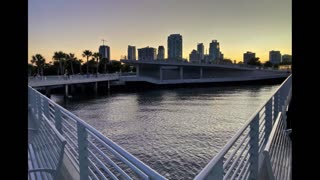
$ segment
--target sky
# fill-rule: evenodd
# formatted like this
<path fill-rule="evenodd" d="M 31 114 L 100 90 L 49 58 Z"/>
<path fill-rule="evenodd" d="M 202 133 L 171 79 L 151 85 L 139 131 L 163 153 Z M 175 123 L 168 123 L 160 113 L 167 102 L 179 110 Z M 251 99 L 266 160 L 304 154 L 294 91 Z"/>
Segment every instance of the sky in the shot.
<path fill-rule="evenodd" d="M 291 54 L 292 40 L 292 0 L 28 0 L 28 61 L 30 62 L 32 55 L 39 54 L 44 56 L 47 63 L 52 60 L 53 52 L 60 51 L 67 53 L 75 53 L 76 57 L 84 59 L 81 55 L 84 50 L 90 50 L 97 53 L 103 39 L 107 41 L 103 44 L 110 46 L 111 59 L 118 60 L 127 55 L 128 44 L 141 48 L 148 46 L 156 48 L 162 44 L 165 48 L 165 57 L 167 57 L 167 36 L 178 33 L 183 36 L 183 57 L 188 59 L 192 50 L 197 48 L 197 43 L 204 43 L 205 51 L 209 51 L 209 43 L 213 40 L 217 40 L 220 44 L 220 49 L 226 58 L 243 62 L 243 54 L 247 51 L 255 52 L 262 62 L 269 60 L 269 51 L 278 50 L 283 54 Z"/>

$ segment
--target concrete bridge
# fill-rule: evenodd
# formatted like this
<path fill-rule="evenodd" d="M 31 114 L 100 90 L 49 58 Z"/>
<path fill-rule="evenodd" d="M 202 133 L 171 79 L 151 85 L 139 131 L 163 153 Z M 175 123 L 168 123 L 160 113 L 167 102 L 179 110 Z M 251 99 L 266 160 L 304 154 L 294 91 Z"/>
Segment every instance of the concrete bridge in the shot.
<path fill-rule="evenodd" d="M 41 90 L 45 89 L 47 97 L 48 96 L 50 96 L 50 90 L 54 88 L 60 87 L 64 87 L 65 89 L 65 96 L 68 97 L 69 95 L 69 87 L 73 92 L 74 86 L 79 85 L 84 89 L 85 85 L 91 83 L 89 84 L 93 84 L 94 92 L 97 93 L 98 86 L 98 82 L 101 83 L 105 82 L 108 89 L 109 90 L 111 85 L 119 84 L 123 83 L 119 81 L 120 74 L 118 73 L 112 73 L 114 74 L 109 74 L 87 75 L 82 75 L 60 76 L 51 76 L 33 77 L 29 77 L 28 85 L 39 90 Z"/>
<path fill-rule="evenodd" d="M 227 82 L 246 81 L 263 80 L 270 79 L 285 78 L 289 76 L 290 72 L 282 70 L 265 69 L 252 66 L 243 66 L 231 64 L 230 65 L 216 64 L 196 64 L 180 62 L 154 61 L 146 61 L 124 60 L 120 61 L 132 66 L 136 66 L 136 76 L 123 76 L 119 79 L 126 82 L 135 81 L 143 81 L 155 84 L 171 84 L 194 83 L 204 83 Z"/>

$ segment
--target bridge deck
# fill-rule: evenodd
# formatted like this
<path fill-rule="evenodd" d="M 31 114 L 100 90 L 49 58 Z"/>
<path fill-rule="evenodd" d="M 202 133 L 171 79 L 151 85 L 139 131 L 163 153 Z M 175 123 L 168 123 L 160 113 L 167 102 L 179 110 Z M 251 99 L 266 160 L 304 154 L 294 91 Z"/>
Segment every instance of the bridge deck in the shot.
<path fill-rule="evenodd" d="M 43 79 L 38 78 L 30 79 L 29 80 L 28 84 L 32 87 L 51 86 L 59 85 L 72 84 L 89 83 L 96 82 L 109 81 L 113 80 L 117 80 L 119 79 L 119 75 L 117 74 L 109 74 L 107 75 L 103 75 L 86 77 L 87 76 L 72 76 L 69 78 L 61 76 L 54 76 L 50 77 L 48 76 Z"/>

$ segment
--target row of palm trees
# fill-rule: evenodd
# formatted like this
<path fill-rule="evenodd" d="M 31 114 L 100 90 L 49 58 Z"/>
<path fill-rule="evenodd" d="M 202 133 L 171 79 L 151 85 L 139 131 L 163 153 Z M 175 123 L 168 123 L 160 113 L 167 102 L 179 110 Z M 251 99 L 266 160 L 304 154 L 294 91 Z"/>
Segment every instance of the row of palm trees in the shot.
<path fill-rule="evenodd" d="M 58 52 L 54 52 L 53 58 L 52 56 L 53 61 L 49 62 L 49 64 L 45 63 L 45 59 L 41 54 L 37 54 L 33 56 L 32 55 L 31 63 L 37 67 L 37 73 L 43 75 L 43 71 L 45 67 L 55 66 L 57 70 L 57 75 L 62 75 L 68 72 L 69 73 L 67 70 L 70 69 L 72 75 L 74 74 L 75 70 L 74 71 L 75 66 L 79 66 L 79 71 L 82 75 L 82 63 L 83 63 L 82 59 L 80 59 L 76 58 L 74 53 L 65 53 L 61 51 L 56 51 Z M 96 72 L 97 74 L 99 70 L 99 66 L 102 62 L 104 65 L 104 71 L 106 74 L 107 70 L 107 65 L 109 60 L 106 58 L 102 58 L 101 54 L 97 52 L 92 53 L 92 51 L 88 50 L 84 50 L 82 54 L 82 57 L 86 57 L 87 60 L 86 65 L 87 72 L 85 73 L 89 74 L 89 66 L 90 64 L 94 66 L 95 66 Z M 90 61 L 88 59 L 92 58 Z"/>

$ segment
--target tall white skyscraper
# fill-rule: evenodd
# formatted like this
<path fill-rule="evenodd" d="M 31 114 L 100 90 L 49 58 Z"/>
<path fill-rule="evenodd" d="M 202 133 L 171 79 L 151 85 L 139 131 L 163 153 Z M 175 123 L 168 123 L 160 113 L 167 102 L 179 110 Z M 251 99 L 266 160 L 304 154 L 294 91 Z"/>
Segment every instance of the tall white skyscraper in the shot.
<path fill-rule="evenodd" d="M 216 40 L 212 40 L 212 41 L 209 46 L 209 55 L 211 60 L 218 62 L 220 58 L 220 49 L 219 42 Z"/>
<path fill-rule="evenodd" d="M 136 47 L 134 46 L 130 46 L 129 44 L 128 49 L 128 56 L 127 54 L 128 58 L 127 56 L 128 60 L 136 60 Z"/>
<path fill-rule="evenodd" d="M 179 34 L 170 34 L 172 35 L 168 36 L 168 59 L 181 60 L 182 60 L 183 49 L 182 44 L 182 36 Z"/>

